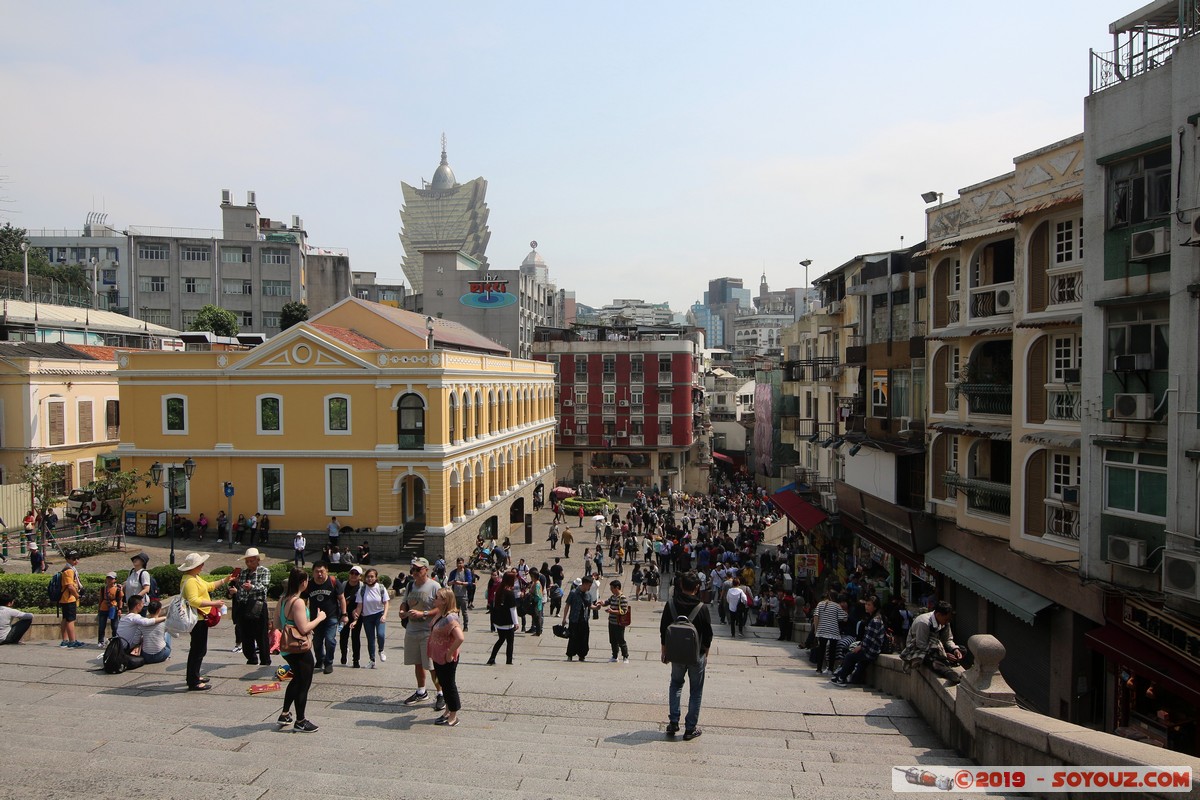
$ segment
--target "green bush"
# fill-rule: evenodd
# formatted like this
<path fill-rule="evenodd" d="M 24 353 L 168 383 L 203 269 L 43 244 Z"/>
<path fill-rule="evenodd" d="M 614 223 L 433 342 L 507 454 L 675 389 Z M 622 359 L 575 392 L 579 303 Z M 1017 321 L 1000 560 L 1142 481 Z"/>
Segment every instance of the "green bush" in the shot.
<path fill-rule="evenodd" d="M 47 589 L 53 573 L 0 575 L 0 594 L 9 594 L 14 598 L 12 607 L 36 613 L 56 613 L 56 607 L 47 597 Z M 79 606 L 80 613 L 94 613 L 98 607 L 101 590 L 105 584 L 105 574 L 91 573 L 81 573 L 80 577 L 83 589 Z M 164 598 L 178 593 L 181 574 L 175 567 L 167 565 L 149 570 L 159 584 L 160 594 Z M 128 575 L 128 570 L 119 570 L 117 582 L 122 584 Z"/>
<path fill-rule="evenodd" d="M 221 566 L 212 570 L 211 575 L 216 576 L 223 576 L 231 574 L 234 568 L 231 566 Z"/>
<path fill-rule="evenodd" d="M 563 500 L 563 509 L 565 514 L 569 516 L 577 515 L 581 505 L 584 510 L 586 516 L 593 516 L 597 514 L 603 514 L 607 515 L 611 514 L 611 506 L 609 502 L 605 500 L 584 500 L 574 497 Z"/>
<path fill-rule="evenodd" d="M 179 593 L 182 574 L 175 565 L 166 564 L 151 568 L 148 571 L 158 584 L 161 597 L 170 597 Z"/>

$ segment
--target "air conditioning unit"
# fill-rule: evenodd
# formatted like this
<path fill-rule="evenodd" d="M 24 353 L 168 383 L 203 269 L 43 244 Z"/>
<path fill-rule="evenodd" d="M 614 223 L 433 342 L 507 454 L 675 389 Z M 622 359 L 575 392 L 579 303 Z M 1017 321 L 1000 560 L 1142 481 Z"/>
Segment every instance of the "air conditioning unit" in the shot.
<path fill-rule="evenodd" d="M 915 433 L 911 427 L 911 417 L 900 417 L 900 426 L 898 431 L 898 435 L 903 436 L 910 436 Z"/>
<path fill-rule="evenodd" d="M 574 434 L 574 430 L 569 428 L 563 430 L 563 435 L 566 436 L 573 436 Z"/>
<path fill-rule="evenodd" d="M 1062 370 L 1062 378 L 1064 384 L 1079 384 L 1081 381 L 1081 371 L 1077 368 L 1070 368 Z"/>
<path fill-rule="evenodd" d="M 843 301 L 833 301 L 827 305 L 828 314 L 832 315 L 841 314 L 844 309 Z"/>
<path fill-rule="evenodd" d="M 1106 560 L 1111 563 L 1135 567 L 1143 567 L 1146 559 L 1145 544 L 1143 540 L 1133 538 L 1116 536 L 1108 536 L 1108 556 Z"/>
<path fill-rule="evenodd" d="M 1113 366 L 1113 370 L 1119 372 L 1141 371 L 1150 370 L 1153 366 L 1153 356 L 1149 353 L 1136 353 L 1132 354 L 1114 356 Z"/>
<path fill-rule="evenodd" d="M 829 513 L 835 513 L 837 510 L 837 497 L 835 493 L 829 492 L 823 492 L 820 496 L 821 507 Z"/>
<path fill-rule="evenodd" d="M 619 438 L 628 438 L 628 433 L 625 431 L 618 431 L 616 435 L 618 439 Z"/>
<path fill-rule="evenodd" d="M 1157 228 L 1155 229 L 1142 231 L 1132 234 L 1130 242 L 1130 260 L 1137 260 L 1150 258 L 1166 254 L 1171 249 L 1167 228 Z"/>
<path fill-rule="evenodd" d="M 1149 393 L 1116 393 L 1114 397 L 1114 402 L 1112 412 L 1112 419 L 1120 421 L 1145 421 L 1153 419 L 1154 405 L 1154 395 Z"/>
<path fill-rule="evenodd" d="M 571 407 L 575 404 L 572 400 L 568 399 L 564 399 L 562 402 L 563 407 Z"/>
<path fill-rule="evenodd" d="M 1200 601 L 1200 554 L 1182 553 L 1166 551 L 1163 558 L 1162 569 L 1162 581 L 1163 591 L 1168 594 L 1180 596 L 1193 600 Z"/>
<path fill-rule="evenodd" d="M 1079 505 L 1080 491 L 1078 486 L 1072 485 L 1070 486 L 1063 486 L 1060 490 L 1062 501 L 1068 504 Z"/>
<path fill-rule="evenodd" d="M 626 400 L 620 400 L 618 404 L 621 407 L 629 407 L 630 403 L 630 401 Z"/>
<path fill-rule="evenodd" d="M 1013 289 L 1009 288 L 995 290 L 995 305 L 997 313 L 1012 313 L 1015 300 L 1015 293 Z"/>

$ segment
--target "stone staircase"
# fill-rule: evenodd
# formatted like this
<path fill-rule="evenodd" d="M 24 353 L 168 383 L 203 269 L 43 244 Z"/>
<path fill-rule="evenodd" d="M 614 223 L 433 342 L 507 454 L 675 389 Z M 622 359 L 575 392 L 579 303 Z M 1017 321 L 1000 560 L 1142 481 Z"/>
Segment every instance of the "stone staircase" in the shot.
<path fill-rule="evenodd" d="M 657 626 L 661 602 L 636 603 L 630 635 L 631 663 L 609 663 L 606 622 L 593 622 L 589 662 L 566 663 L 564 642 L 549 635 L 518 635 L 515 666 L 484 666 L 492 641 L 483 609 L 474 609 L 458 675 L 464 703 L 459 727 L 434 727 L 432 702 L 409 708 L 400 703 L 414 688 L 413 670 L 402 665 L 402 628 L 393 621 L 388 627 L 390 660 L 374 670 L 335 667 L 334 674 L 315 676 L 307 715 L 322 728 L 308 737 L 275 728 L 283 692 L 248 696 L 249 684 L 272 681 L 272 669 L 248 667 L 231 651 L 232 630 L 223 625 L 213 631 L 205 670 L 215 687 L 204 695 L 183 692 L 184 643 L 169 662 L 114 677 L 98 671 L 98 649 L 68 650 L 40 643 L 0 648 L 0 775 L 0 798 L 119 796 L 131 792 L 154 798 L 290 798 L 305 795 L 380 798 L 601 798 L 608 800 L 721 796 L 811 798 L 891 797 L 892 765 L 969 764 L 942 745 L 906 702 L 860 689 L 837 689 L 818 677 L 796 644 L 775 641 L 777 630 L 749 628 L 747 639 L 732 639 L 721 625 L 710 658 L 701 720 L 704 736 L 691 742 L 664 738 L 668 668 L 659 662 Z"/>

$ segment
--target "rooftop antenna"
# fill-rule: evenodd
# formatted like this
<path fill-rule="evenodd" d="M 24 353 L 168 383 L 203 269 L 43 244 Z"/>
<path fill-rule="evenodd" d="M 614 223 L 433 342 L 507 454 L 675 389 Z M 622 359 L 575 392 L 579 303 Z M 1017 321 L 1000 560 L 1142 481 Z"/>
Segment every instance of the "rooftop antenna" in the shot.
<path fill-rule="evenodd" d="M 446 150 L 447 146 L 447 138 L 445 133 L 443 132 L 441 136 L 441 164 L 445 165 L 448 163 L 447 158 L 447 154 Z"/>

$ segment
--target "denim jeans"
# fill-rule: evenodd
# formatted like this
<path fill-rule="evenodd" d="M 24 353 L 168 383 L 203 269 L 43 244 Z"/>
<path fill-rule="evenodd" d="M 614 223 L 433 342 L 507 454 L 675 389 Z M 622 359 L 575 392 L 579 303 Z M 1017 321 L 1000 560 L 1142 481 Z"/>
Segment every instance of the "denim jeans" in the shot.
<path fill-rule="evenodd" d="M 689 685 L 689 700 L 687 714 L 685 718 L 685 731 L 696 729 L 698 722 L 704 685 L 706 664 L 706 656 L 702 656 L 697 664 L 687 665 L 680 663 L 672 663 L 669 693 L 669 722 L 678 724 L 681 710 L 681 696 L 685 675 Z"/>
<path fill-rule="evenodd" d="M 151 654 L 143 652 L 142 656 L 144 663 L 149 664 L 160 663 L 168 659 L 171 654 L 171 634 L 165 633 L 165 646 L 160 652 Z"/>
<path fill-rule="evenodd" d="M 372 662 L 376 660 L 376 645 L 378 650 L 381 654 L 384 648 L 386 623 L 383 619 L 383 611 L 374 614 L 362 616 L 361 620 L 365 636 L 369 659 Z"/>
<path fill-rule="evenodd" d="M 313 652 L 317 666 L 332 665 L 335 657 L 337 646 L 337 619 L 327 618 L 318 625 L 313 637 Z"/>

